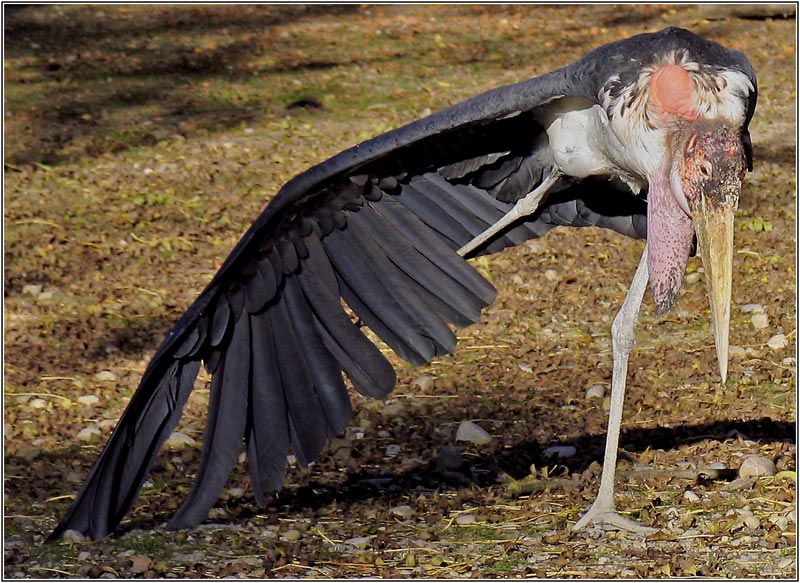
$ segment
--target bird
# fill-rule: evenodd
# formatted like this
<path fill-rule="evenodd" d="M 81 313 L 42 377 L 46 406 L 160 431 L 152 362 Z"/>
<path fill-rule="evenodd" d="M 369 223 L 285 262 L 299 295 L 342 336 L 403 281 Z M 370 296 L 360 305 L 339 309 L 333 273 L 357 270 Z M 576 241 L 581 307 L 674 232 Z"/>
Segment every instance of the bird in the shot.
<path fill-rule="evenodd" d="M 90 473 L 49 538 L 71 532 L 95 540 L 113 533 L 132 505 L 162 445 L 177 424 L 202 364 L 212 376 L 202 455 L 191 492 L 167 524 L 167 529 L 189 529 L 206 519 L 242 451 L 246 452 L 255 502 L 262 505 L 282 486 L 289 451 L 304 468 L 322 453 L 327 442 L 345 429 L 353 413 L 346 380 L 360 394 L 384 399 L 396 385 L 396 372 L 363 329 L 371 330 L 402 358 L 418 366 L 455 350 L 455 330 L 475 323 L 498 292 L 468 261 L 542 236 L 555 227 L 599 226 L 645 242 L 641 259 L 612 327 L 612 395 L 600 488 L 594 502 L 573 528 L 599 525 L 641 532 L 653 529 L 621 516 L 614 503 L 614 478 L 629 356 L 634 345 L 636 320 L 649 282 L 657 314 L 676 303 L 689 257 L 697 252 L 703 260 L 721 383 L 727 379 L 734 217 L 746 172 L 752 171 L 753 148 L 748 129 L 757 101 L 757 79 L 747 56 L 681 28 L 671 27 L 602 45 L 571 64 L 528 80 L 490 90 L 352 147 L 290 179 L 267 204 L 204 289 L 168 333 L 144 371 L 141 381 Z"/>

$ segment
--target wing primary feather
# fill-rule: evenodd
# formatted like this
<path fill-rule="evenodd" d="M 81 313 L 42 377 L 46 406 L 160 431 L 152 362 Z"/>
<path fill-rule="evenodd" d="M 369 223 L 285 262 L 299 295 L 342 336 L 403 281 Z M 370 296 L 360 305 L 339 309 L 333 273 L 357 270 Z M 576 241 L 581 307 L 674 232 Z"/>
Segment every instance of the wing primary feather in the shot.
<path fill-rule="evenodd" d="M 381 234 L 374 239 L 391 260 L 415 282 L 429 292 L 428 301 L 441 316 L 460 327 L 466 327 L 479 319 L 483 304 L 474 293 L 430 261 L 426 256 L 416 250 L 408 239 L 395 228 L 393 224 L 383 218 L 372 206 L 368 205 L 362 209 L 360 218 L 371 232 Z"/>
<path fill-rule="evenodd" d="M 292 438 L 292 447 L 299 464 L 304 467 L 318 455 L 326 443 L 326 422 L 323 410 L 314 388 L 313 382 L 303 352 L 303 347 L 299 344 L 295 329 L 286 307 L 286 302 L 280 301 L 270 308 L 271 327 L 277 360 Z"/>
<path fill-rule="evenodd" d="M 341 305 L 338 285 L 335 273 L 319 240 L 315 236 L 307 237 L 306 243 L 309 249 L 309 256 L 298 275 L 298 281 L 308 302 L 314 313 L 314 320 L 323 342 L 348 376 L 358 392 L 365 395 L 382 398 L 392 390 L 396 381 L 395 371 L 377 348 L 346 315 Z"/>
<path fill-rule="evenodd" d="M 188 528 L 202 522 L 217 499 L 242 449 L 247 419 L 248 395 L 252 372 L 250 319 L 245 315 L 235 323 L 232 335 L 216 374 L 212 377 L 208 416 L 200 465 L 191 491 L 187 499 L 168 523 L 170 529 Z"/>
<path fill-rule="evenodd" d="M 410 240 L 416 249 L 422 253 L 454 279 L 460 282 L 482 300 L 485 306 L 493 302 L 497 293 L 494 287 L 469 265 L 466 260 L 458 255 L 449 243 L 436 234 L 408 209 L 389 196 L 384 196 L 380 203 L 374 207 L 389 221 Z"/>
<path fill-rule="evenodd" d="M 365 257 L 376 259 L 369 249 L 356 248 L 349 240 L 349 235 L 335 231 L 322 241 L 336 271 L 342 295 L 349 305 L 364 322 L 403 358 L 419 366 L 431 360 L 436 352 L 433 344 L 403 306 L 397 302 L 388 289 L 381 277 L 376 277 Z"/>
<path fill-rule="evenodd" d="M 76 530 L 95 540 L 104 537 L 116 527 L 131 505 L 154 461 L 159 448 L 177 424 L 184 406 L 199 370 L 199 362 L 191 361 L 186 363 L 173 362 L 166 371 L 159 370 L 151 364 L 145 372 L 138 390 L 134 395 L 80 491 L 49 538 L 56 539 L 67 530 Z"/>
<path fill-rule="evenodd" d="M 373 237 L 362 224 L 363 220 L 359 214 L 349 217 L 348 233 L 352 239 L 352 250 L 361 250 L 364 254 L 364 267 L 372 272 L 374 278 L 383 282 L 387 294 L 392 297 L 408 316 L 424 339 L 427 346 L 433 340 L 436 357 L 453 351 L 456 344 L 456 338 L 452 331 L 432 309 L 426 300 L 428 295 L 425 288 L 412 280 L 394 263 L 388 258 L 380 244 L 375 240 L 382 237 L 383 233 L 378 237 Z"/>
<path fill-rule="evenodd" d="M 252 380 L 249 387 L 247 430 L 248 463 L 250 467 L 255 497 L 259 504 L 265 505 L 268 492 L 280 488 L 284 479 L 289 447 L 289 431 L 285 400 L 277 363 L 276 350 L 271 329 L 270 310 L 266 309 L 263 313 L 251 315 L 252 359 L 253 363 Z"/>
<path fill-rule="evenodd" d="M 399 195 L 394 198 L 413 213 L 423 222 L 435 231 L 448 242 L 451 247 L 455 249 L 459 248 L 472 238 L 470 232 L 438 204 L 426 196 L 420 190 L 414 181 L 404 184 Z"/>
<path fill-rule="evenodd" d="M 313 312 L 296 278 L 288 278 L 286 282 L 285 297 L 289 318 L 294 327 L 314 388 L 327 421 L 328 429 L 328 437 L 332 437 L 344 430 L 352 415 L 350 400 L 342 376 L 342 370 L 337 361 L 326 347 L 314 323 Z"/>

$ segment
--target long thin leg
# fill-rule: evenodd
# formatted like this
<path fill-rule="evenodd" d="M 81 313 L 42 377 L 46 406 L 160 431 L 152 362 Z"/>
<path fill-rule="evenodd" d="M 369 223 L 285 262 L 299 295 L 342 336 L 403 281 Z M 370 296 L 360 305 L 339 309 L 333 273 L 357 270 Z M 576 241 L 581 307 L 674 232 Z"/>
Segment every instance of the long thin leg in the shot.
<path fill-rule="evenodd" d="M 655 529 L 643 526 L 620 515 L 616 510 L 614 499 L 614 482 L 629 356 L 635 341 L 635 327 L 648 280 L 647 255 L 646 245 L 625 299 L 612 325 L 612 340 L 613 362 L 611 402 L 600 487 L 596 499 L 590 508 L 574 526 L 573 530 L 581 529 L 591 523 L 607 525 L 634 532 L 654 532 Z"/>
<path fill-rule="evenodd" d="M 558 171 L 554 170 L 543 181 L 539 186 L 517 202 L 512 209 L 496 222 L 463 246 L 457 251 L 462 257 L 472 251 L 498 233 L 504 228 L 518 219 L 533 214 L 537 209 L 542 199 L 549 189 L 554 185 L 561 175 Z"/>

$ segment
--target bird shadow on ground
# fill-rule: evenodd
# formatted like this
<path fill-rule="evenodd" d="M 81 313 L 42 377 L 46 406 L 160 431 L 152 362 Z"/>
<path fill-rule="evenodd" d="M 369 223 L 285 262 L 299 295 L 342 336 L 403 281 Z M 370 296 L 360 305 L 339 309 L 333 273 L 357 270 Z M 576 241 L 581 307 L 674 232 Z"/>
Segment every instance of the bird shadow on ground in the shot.
<path fill-rule="evenodd" d="M 436 460 L 399 472 L 393 471 L 386 462 L 386 467 L 372 470 L 350 472 L 341 484 L 313 478 L 302 485 L 287 485 L 264 507 L 258 507 L 250 494 L 217 503 L 226 505 L 226 517 L 212 520 L 217 525 L 237 525 L 257 516 L 271 523 L 294 514 L 313 513 L 334 505 L 340 511 L 350 505 L 368 502 L 388 506 L 407 502 L 409 495 L 425 492 L 455 493 L 466 488 L 475 494 L 475 488 L 485 490 L 502 484 L 508 478 L 521 479 L 529 474 L 531 465 L 542 468 L 563 463 L 545 453 L 543 446 L 535 441 L 525 440 L 510 447 L 469 457 L 461 467 L 454 471 L 440 472 Z M 662 427 L 629 429 L 622 432 L 620 442 L 624 445 L 620 456 L 625 459 L 625 452 L 641 452 L 645 450 L 669 450 L 710 439 L 722 441 L 739 436 L 758 441 L 795 443 L 796 423 L 763 419 L 731 420 L 666 428 Z M 568 460 L 570 474 L 583 474 L 593 462 L 601 462 L 606 434 L 582 435 L 558 445 L 572 445 L 580 454 Z M 163 511 L 162 502 L 152 499 L 148 502 L 154 513 L 154 518 L 132 519 L 117 528 L 115 535 L 158 527 L 170 518 L 172 511 Z M 36 480 L 33 474 L 29 480 L 18 474 L 17 478 L 36 498 L 45 499 L 64 493 L 53 491 L 60 486 L 53 480 Z M 93 458 L 93 454 L 83 454 L 71 447 L 66 450 L 41 455 L 45 465 L 60 465 L 59 457 Z M 156 467 L 149 478 L 155 482 L 166 483 L 178 481 L 166 469 Z M 32 468 L 12 455 L 6 462 L 12 466 Z M 583 489 L 590 485 L 582 480 L 575 480 L 575 487 Z M 159 499 L 166 499 L 177 494 L 163 491 Z M 183 500 L 172 500 L 170 507 Z M 34 465 L 32 472 L 39 474 Z"/>

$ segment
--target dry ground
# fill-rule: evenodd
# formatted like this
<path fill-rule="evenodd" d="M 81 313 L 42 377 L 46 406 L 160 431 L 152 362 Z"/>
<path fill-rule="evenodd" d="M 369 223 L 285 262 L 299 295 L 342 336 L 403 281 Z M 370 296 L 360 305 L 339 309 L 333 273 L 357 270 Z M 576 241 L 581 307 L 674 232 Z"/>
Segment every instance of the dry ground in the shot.
<path fill-rule="evenodd" d="M 796 576 L 795 426 L 796 332 L 795 21 L 779 18 L 733 18 L 688 6 L 379 6 L 171 6 L 5 7 L 4 323 L 5 577 L 260 576 L 551 577 Z M 692 260 L 678 307 L 659 318 L 646 301 L 632 360 L 618 483 L 620 506 L 637 519 L 663 528 L 655 537 L 568 530 L 595 495 L 604 436 L 605 402 L 585 397 L 586 388 L 610 383 L 610 326 L 643 245 L 599 230 L 558 231 L 521 248 L 477 262 L 501 293 L 480 324 L 463 331 L 457 353 L 416 370 L 398 361 L 399 387 L 386 403 L 354 397 L 353 427 L 310 469 L 291 468 L 285 489 L 265 508 L 255 507 L 244 467 L 238 469 L 206 526 L 186 532 L 164 532 L 163 522 L 187 493 L 199 456 L 207 378 L 194 393 L 179 430 L 196 442 L 164 451 L 118 536 L 97 542 L 43 542 L 87 473 L 161 337 L 197 294 L 271 195 L 292 175 L 361 140 L 498 85 L 519 81 L 571 62 L 599 44 L 669 25 L 684 26 L 748 54 L 759 75 L 760 100 L 752 127 L 757 166 L 747 181 L 737 219 L 731 368 L 727 387 L 719 387 L 700 261 Z M 718 462 L 733 470 L 751 452 L 772 458 L 781 474 L 744 485 L 689 476 L 686 471 Z M 486 446 L 455 443 L 455 430 L 463 419 L 475 421 L 494 437 Z M 444 475 L 435 468 L 443 447 L 456 445 L 465 464 Z M 526 478 L 532 464 L 539 470 L 533 493 L 514 497 L 508 480 Z M 544 453 L 552 445 L 573 445 L 576 455 L 559 461 Z M 763 305 L 767 327 L 756 328 L 747 304 Z"/>

